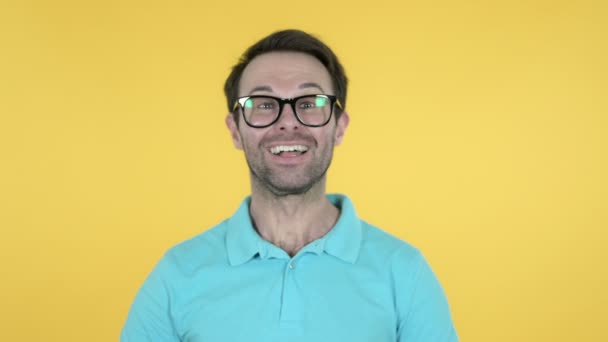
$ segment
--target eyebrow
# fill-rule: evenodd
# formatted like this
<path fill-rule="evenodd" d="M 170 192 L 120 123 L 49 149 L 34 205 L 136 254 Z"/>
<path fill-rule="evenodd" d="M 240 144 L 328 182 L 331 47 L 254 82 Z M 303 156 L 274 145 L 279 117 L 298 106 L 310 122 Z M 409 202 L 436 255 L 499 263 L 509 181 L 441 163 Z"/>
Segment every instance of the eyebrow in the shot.
<path fill-rule="evenodd" d="M 318 84 L 313 82 L 309 82 L 298 85 L 298 88 L 301 89 L 311 88 L 315 88 L 319 89 L 323 94 L 325 92 L 324 91 L 322 87 Z M 262 86 L 257 86 L 252 89 L 249 93 L 252 94 L 256 92 L 273 92 L 273 88 L 267 85 L 260 85 Z"/>
<path fill-rule="evenodd" d="M 311 88 L 316 88 L 320 90 L 320 91 L 324 93 L 324 91 L 322 87 L 318 84 L 313 82 L 302 83 L 298 88 L 300 89 Z"/>
<path fill-rule="evenodd" d="M 259 91 L 272 92 L 272 87 L 265 85 L 261 86 L 257 86 L 252 89 L 249 93 L 251 94 Z"/>

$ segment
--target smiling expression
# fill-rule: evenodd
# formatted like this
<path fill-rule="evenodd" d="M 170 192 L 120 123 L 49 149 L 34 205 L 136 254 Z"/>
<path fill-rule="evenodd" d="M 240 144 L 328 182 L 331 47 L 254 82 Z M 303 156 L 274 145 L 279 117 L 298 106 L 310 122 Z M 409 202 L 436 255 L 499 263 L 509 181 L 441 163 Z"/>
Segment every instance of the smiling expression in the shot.
<path fill-rule="evenodd" d="M 235 122 L 234 115 L 228 114 L 226 121 L 236 148 L 244 150 L 246 159 L 250 169 L 253 187 L 263 187 L 278 196 L 304 193 L 316 186 L 324 187 L 326 172 L 331 162 L 334 145 L 340 144 L 348 122 L 348 115 L 344 112 L 337 121 L 333 118 L 324 127 L 307 127 L 298 122 L 290 106 L 286 104 L 278 121 L 268 128 L 253 128 L 244 123 L 241 115 L 239 125 Z M 239 96 L 260 95 L 267 95 L 283 98 L 291 98 L 312 94 L 334 94 L 330 76 L 325 67 L 313 56 L 296 52 L 270 52 L 254 58 L 244 70 L 239 85 Z"/>

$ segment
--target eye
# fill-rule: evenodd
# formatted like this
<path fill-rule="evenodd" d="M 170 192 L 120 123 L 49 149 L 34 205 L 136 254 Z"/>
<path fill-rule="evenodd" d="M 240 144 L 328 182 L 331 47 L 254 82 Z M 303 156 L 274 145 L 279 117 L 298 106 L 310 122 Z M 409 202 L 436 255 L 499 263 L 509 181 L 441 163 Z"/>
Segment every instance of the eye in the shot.
<path fill-rule="evenodd" d="M 249 110 L 259 111 L 273 111 L 277 109 L 278 104 L 275 100 L 271 98 L 261 97 L 254 97 L 249 99 L 245 102 L 244 107 Z"/>
<path fill-rule="evenodd" d="M 318 96 L 313 96 L 300 99 L 298 103 L 298 108 L 304 110 L 309 109 L 322 108 L 327 106 L 328 104 L 328 100 L 326 97 L 317 95 Z"/>
<path fill-rule="evenodd" d="M 307 100 L 305 101 L 300 102 L 298 107 L 302 109 L 308 109 L 317 107 L 315 103 L 315 102 Z"/>
<path fill-rule="evenodd" d="M 265 110 L 269 109 L 273 109 L 275 107 L 275 103 L 268 101 L 270 102 L 263 102 L 258 104 L 257 107 L 259 109 L 265 109 Z"/>

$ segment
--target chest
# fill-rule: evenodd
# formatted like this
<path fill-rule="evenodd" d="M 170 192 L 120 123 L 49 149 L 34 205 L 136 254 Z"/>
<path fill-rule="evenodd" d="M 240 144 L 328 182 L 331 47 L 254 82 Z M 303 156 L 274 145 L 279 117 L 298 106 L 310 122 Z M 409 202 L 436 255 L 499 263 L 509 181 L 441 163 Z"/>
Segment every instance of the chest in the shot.
<path fill-rule="evenodd" d="M 270 264 L 249 266 L 209 272 L 207 277 L 202 274 L 192 278 L 188 285 L 190 295 L 175 305 L 172 311 L 180 335 L 184 341 L 192 342 L 207 341 L 333 341 L 371 342 L 395 341 L 396 318 L 390 285 L 374 270 L 339 264 L 333 265 L 319 265 L 303 262 L 291 265 L 288 260 L 274 260 Z"/>

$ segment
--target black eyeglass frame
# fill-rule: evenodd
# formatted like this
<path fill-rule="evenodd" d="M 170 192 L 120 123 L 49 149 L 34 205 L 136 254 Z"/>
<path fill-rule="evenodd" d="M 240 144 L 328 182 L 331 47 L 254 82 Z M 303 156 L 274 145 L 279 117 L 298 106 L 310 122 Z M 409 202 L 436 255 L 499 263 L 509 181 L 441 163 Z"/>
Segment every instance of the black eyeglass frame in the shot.
<path fill-rule="evenodd" d="M 284 99 L 272 96 L 264 95 L 255 95 L 240 97 L 236 100 L 233 107 L 233 111 L 240 107 L 243 119 L 247 125 L 253 128 L 265 128 L 273 125 L 278 121 L 282 113 L 285 104 L 289 104 L 298 122 L 307 127 L 321 127 L 327 125 L 331 119 L 334 111 L 334 105 L 337 105 L 340 109 L 344 109 L 342 105 L 335 95 L 319 94 L 309 94 L 293 98 Z M 296 102 L 300 99 L 308 97 L 315 97 L 318 96 L 322 96 L 328 98 L 330 102 L 330 113 L 327 119 L 324 123 L 316 125 L 312 125 L 304 123 L 301 118 L 300 118 L 295 106 Z M 268 98 L 276 100 L 279 104 L 279 110 L 276 116 L 269 124 L 263 125 L 254 125 L 248 122 L 244 113 L 244 108 L 246 101 L 253 98 Z"/>

